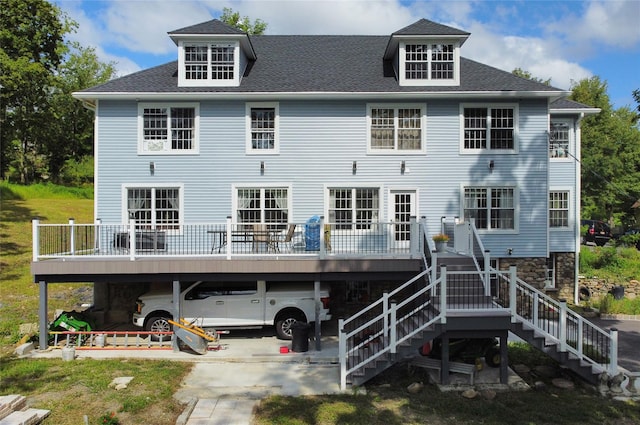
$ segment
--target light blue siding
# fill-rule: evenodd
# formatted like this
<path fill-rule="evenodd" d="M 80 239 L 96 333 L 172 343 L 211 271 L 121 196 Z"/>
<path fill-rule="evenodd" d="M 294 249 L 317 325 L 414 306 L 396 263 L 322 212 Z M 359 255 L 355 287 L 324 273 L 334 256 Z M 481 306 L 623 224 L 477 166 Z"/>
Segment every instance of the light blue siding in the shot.
<path fill-rule="evenodd" d="M 547 113 L 546 100 L 519 102 L 519 150 L 518 154 L 473 155 L 460 153 L 460 101 L 415 99 L 402 101 L 427 105 L 427 153 L 417 155 L 367 155 L 367 101 L 279 101 L 279 124 L 280 150 L 278 155 L 246 155 L 245 101 L 200 101 L 199 155 L 138 155 L 137 102 L 101 101 L 97 112 L 99 137 L 96 216 L 109 223 L 119 223 L 122 219 L 122 184 L 146 184 L 153 186 L 180 184 L 184 189 L 184 223 L 223 222 L 233 212 L 232 189 L 234 184 L 262 186 L 283 185 L 291 187 L 290 221 L 301 223 L 311 216 L 325 214 L 325 192 L 327 187 L 373 186 L 381 189 L 381 221 L 389 221 L 387 196 L 390 189 L 416 189 L 419 195 L 418 215 L 427 216 L 429 228 L 437 233 L 441 216 L 461 216 L 461 188 L 465 185 L 489 186 L 514 185 L 519 195 L 518 233 L 512 234 L 484 234 L 483 241 L 495 256 L 503 256 L 510 247 L 515 257 L 547 256 L 547 198 L 548 194 Z M 149 162 L 154 162 L 156 169 L 153 177 L 149 171 Z M 493 172 L 488 169 L 488 160 L 493 160 L 495 165 Z M 401 161 L 406 163 L 406 173 L 400 174 Z M 358 170 L 353 175 L 352 164 L 356 160 Z M 259 172 L 262 160 L 265 165 L 264 173 Z M 369 103 L 385 103 L 374 99 Z"/>

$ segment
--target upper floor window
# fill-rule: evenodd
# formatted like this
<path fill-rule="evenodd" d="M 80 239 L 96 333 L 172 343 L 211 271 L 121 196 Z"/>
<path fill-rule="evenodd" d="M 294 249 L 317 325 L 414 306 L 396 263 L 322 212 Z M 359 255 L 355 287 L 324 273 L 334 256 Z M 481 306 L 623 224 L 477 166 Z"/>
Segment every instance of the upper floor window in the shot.
<path fill-rule="evenodd" d="M 369 146 L 368 153 L 400 153 L 425 152 L 426 119 L 425 106 L 412 104 L 399 106 L 387 105 L 368 105 Z"/>
<path fill-rule="evenodd" d="M 198 153 L 198 133 L 199 109 L 197 104 L 177 104 L 171 105 L 149 104 L 139 104 L 139 141 L 138 154 L 185 154 Z"/>
<path fill-rule="evenodd" d="M 284 228 L 290 216 L 290 191 L 288 187 L 238 187 L 236 190 L 236 204 L 235 206 L 239 223 L 263 223 L 276 225 L 277 228 Z"/>
<path fill-rule="evenodd" d="M 515 217 L 516 206 L 515 197 L 515 189 L 511 187 L 464 187 L 464 194 L 463 205 L 464 221 L 474 220 L 476 228 L 480 229 L 495 230 L 513 230 L 516 228 Z"/>
<path fill-rule="evenodd" d="M 459 81 L 459 73 L 457 64 L 459 59 L 457 44 L 449 43 L 428 43 L 421 42 L 417 43 L 400 43 L 400 81 L 401 85 L 458 85 Z"/>
<path fill-rule="evenodd" d="M 247 153 L 266 154 L 277 154 L 279 151 L 278 129 L 279 117 L 279 108 L 277 103 L 252 103 L 247 105 L 247 127 L 246 131 L 247 135 Z"/>
<path fill-rule="evenodd" d="M 181 221 L 182 213 L 181 187 L 172 186 L 162 187 L 135 186 L 137 187 L 125 187 L 126 205 L 126 214 L 128 219 L 134 219 L 138 228 L 166 230 L 179 229 Z"/>
<path fill-rule="evenodd" d="M 516 151 L 517 118 L 518 112 L 516 105 L 508 105 L 491 107 L 471 105 L 462 105 L 462 110 L 463 150 L 470 152 L 497 151 Z"/>
<path fill-rule="evenodd" d="M 330 224 L 335 224 L 335 229 L 369 229 L 372 223 L 379 221 L 380 211 L 380 203 L 379 188 L 330 188 L 328 192 L 329 197 L 328 204 L 328 220 Z"/>
<path fill-rule="evenodd" d="M 549 152 L 550 158 L 569 158 L 571 127 L 569 120 L 560 120 L 554 119 L 550 121 L 549 140 Z"/>
<path fill-rule="evenodd" d="M 180 86 L 234 86 L 239 85 L 239 45 L 235 42 L 219 42 L 217 43 L 185 43 L 181 44 L 181 51 L 179 75 L 179 80 Z"/>
<path fill-rule="evenodd" d="M 549 194 L 549 228 L 568 228 L 569 224 L 569 191 L 551 191 Z"/>

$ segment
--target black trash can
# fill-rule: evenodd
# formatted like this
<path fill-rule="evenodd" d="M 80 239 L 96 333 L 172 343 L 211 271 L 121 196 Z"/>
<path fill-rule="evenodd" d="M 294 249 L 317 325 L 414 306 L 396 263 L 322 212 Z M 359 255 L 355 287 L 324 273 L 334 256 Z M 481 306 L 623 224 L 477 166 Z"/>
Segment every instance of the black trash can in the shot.
<path fill-rule="evenodd" d="M 610 291 L 613 296 L 615 300 L 620 300 L 624 298 L 624 286 L 614 286 Z"/>
<path fill-rule="evenodd" d="M 309 349 L 309 334 L 311 327 L 310 325 L 304 322 L 297 321 L 291 326 L 292 332 L 292 352 L 307 352 Z"/>

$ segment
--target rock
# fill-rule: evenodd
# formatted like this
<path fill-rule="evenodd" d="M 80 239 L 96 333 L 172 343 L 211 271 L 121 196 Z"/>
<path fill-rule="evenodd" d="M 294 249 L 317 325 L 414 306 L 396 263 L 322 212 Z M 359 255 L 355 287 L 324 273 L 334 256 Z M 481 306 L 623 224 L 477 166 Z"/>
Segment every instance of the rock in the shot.
<path fill-rule="evenodd" d="M 109 388 L 115 388 L 116 390 L 120 390 L 126 388 L 129 383 L 133 380 L 133 377 L 117 377 L 119 378 L 114 378 L 109 385 Z"/>
<path fill-rule="evenodd" d="M 465 398 L 469 399 L 473 399 L 477 397 L 479 394 L 478 392 L 473 389 L 468 389 L 470 390 L 465 390 L 461 395 Z"/>
<path fill-rule="evenodd" d="M 22 344 L 15 349 L 15 354 L 19 356 L 21 356 L 25 355 L 34 350 L 34 344 L 33 342 L 30 342 Z"/>
<path fill-rule="evenodd" d="M 487 390 L 483 390 L 481 393 L 484 399 L 488 400 L 492 400 L 495 399 L 496 395 L 496 393 L 495 391 L 490 389 L 485 389 Z"/>
<path fill-rule="evenodd" d="M 565 389 L 572 389 L 574 388 L 574 384 L 573 382 L 563 378 L 556 378 L 552 380 L 552 383 L 555 387 Z"/>
<path fill-rule="evenodd" d="M 407 391 L 412 394 L 415 394 L 421 391 L 424 386 L 422 382 L 414 382 L 407 387 Z"/>
<path fill-rule="evenodd" d="M 127 387 L 127 385 L 125 384 L 120 383 L 120 384 L 115 385 L 114 389 L 119 391 L 120 390 L 126 389 Z"/>
<path fill-rule="evenodd" d="M 546 365 L 539 365 L 534 368 L 535 372 L 543 377 L 552 378 L 557 376 L 557 370 L 553 367 Z"/>
<path fill-rule="evenodd" d="M 546 384 L 542 381 L 536 381 L 534 384 L 534 389 L 539 390 L 543 390 L 546 388 Z"/>

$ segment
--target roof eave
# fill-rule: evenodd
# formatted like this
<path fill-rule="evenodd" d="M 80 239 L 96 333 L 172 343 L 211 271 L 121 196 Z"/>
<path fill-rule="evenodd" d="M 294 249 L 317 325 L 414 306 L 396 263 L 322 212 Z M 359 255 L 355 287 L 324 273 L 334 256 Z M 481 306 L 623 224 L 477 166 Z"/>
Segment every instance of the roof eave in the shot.
<path fill-rule="evenodd" d="M 601 112 L 601 108 L 549 108 L 549 112 L 553 114 L 572 114 L 572 115 L 576 114 L 593 115 L 597 114 Z"/>
<path fill-rule="evenodd" d="M 420 97 L 428 99 L 478 99 L 489 98 L 520 99 L 546 98 L 552 101 L 567 97 L 571 92 L 567 91 L 478 91 L 438 92 L 410 91 L 406 92 L 185 92 L 181 93 L 139 92 L 73 92 L 73 97 L 82 101 L 113 100 L 161 101 L 203 100 L 212 99 L 244 99 L 248 100 L 265 99 L 357 99 L 406 99 Z"/>

